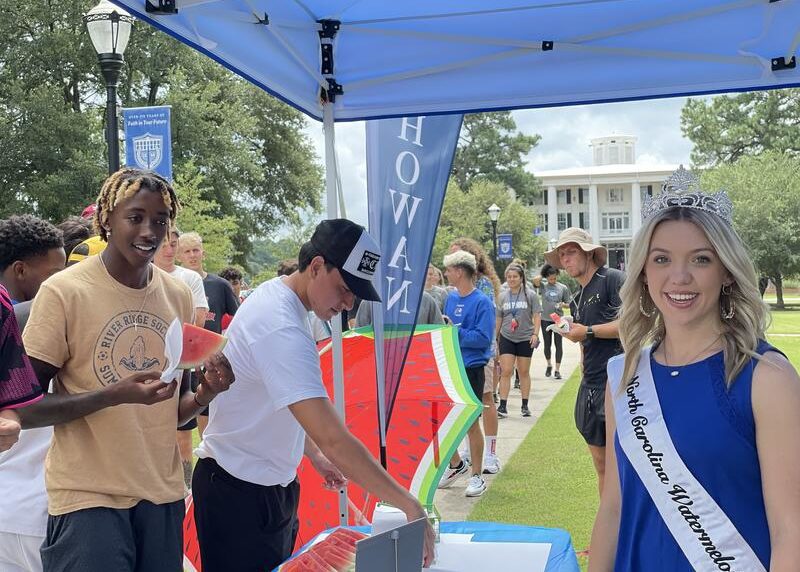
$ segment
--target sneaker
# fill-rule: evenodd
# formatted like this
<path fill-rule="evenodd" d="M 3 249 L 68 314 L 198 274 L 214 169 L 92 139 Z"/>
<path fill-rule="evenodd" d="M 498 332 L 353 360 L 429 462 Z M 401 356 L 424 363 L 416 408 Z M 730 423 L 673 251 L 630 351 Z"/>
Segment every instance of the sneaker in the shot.
<path fill-rule="evenodd" d="M 562 379 L 562 377 L 559 371 L 555 371 L 553 375 L 554 379 L 558 379 L 558 380 Z"/>
<path fill-rule="evenodd" d="M 523 417 L 531 417 L 531 413 L 528 407 L 526 406 L 522 406 L 521 411 L 522 418 Z"/>
<path fill-rule="evenodd" d="M 486 488 L 486 483 L 480 475 L 472 475 L 469 481 L 464 494 L 468 497 L 476 497 L 480 496 L 485 492 Z"/>
<path fill-rule="evenodd" d="M 462 460 L 458 467 L 452 467 L 448 466 L 441 479 L 438 485 L 438 488 L 446 488 L 453 484 L 459 477 L 467 472 L 469 467 L 468 467 L 467 463 Z"/>
<path fill-rule="evenodd" d="M 496 454 L 489 454 L 484 457 L 483 468 L 483 474 L 496 474 L 500 472 L 500 465 L 499 460 Z"/>
<path fill-rule="evenodd" d="M 497 408 L 497 412 L 498 418 L 506 418 L 508 414 L 507 409 L 507 408 L 501 405 L 500 404 Z"/>
<path fill-rule="evenodd" d="M 548 365 L 546 368 L 545 375 L 545 377 L 550 377 L 552 372 L 552 366 Z"/>

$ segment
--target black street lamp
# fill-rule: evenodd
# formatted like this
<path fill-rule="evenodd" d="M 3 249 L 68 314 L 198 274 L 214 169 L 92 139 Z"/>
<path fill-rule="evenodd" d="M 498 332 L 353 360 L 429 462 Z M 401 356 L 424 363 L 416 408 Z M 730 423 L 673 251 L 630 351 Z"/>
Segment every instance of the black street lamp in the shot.
<path fill-rule="evenodd" d="M 501 210 L 497 205 L 493 203 L 487 210 L 488 215 L 491 221 L 492 227 L 493 255 L 494 262 L 497 263 L 498 257 L 497 232 L 497 223 Z"/>
<path fill-rule="evenodd" d="M 120 70 L 124 63 L 123 55 L 128 43 L 134 18 L 122 9 L 105 0 L 101 1 L 89 11 L 83 18 L 93 45 L 97 53 L 101 70 L 106 86 L 107 95 L 106 118 L 106 136 L 108 151 L 109 174 L 116 172 L 119 168 L 119 144 L 117 128 L 117 97 L 116 92 Z"/>

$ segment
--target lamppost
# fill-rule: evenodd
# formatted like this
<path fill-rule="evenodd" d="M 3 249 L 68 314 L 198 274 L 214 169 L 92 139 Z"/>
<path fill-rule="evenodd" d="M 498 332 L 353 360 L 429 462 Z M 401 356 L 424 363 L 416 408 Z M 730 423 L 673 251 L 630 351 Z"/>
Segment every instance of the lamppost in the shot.
<path fill-rule="evenodd" d="M 125 11 L 105 0 L 101 0 L 98 4 L 89 11 L 83 18 L 93 45 L 97 53 L 101 70 L 106 86 L 107 95 L 106 118 L 106 136 L 108 151 L 109 175 L 119 169 L 119 145 L 117 127 L 117 98 L 116 91 L 118 84 L 119 73 L 124 63 L 123 53 L 129 41 L 131 28 L 134 18 Z"/>
<path fill-rule="evenodd" d="M 497 205 L 493 203 L 487 210 L 488 215 L 490 219 L 492 226 L 493 255 L 494 262 L 497 263 L 498 257 L 497 232 L 497 223 L 501 210 Z"/>

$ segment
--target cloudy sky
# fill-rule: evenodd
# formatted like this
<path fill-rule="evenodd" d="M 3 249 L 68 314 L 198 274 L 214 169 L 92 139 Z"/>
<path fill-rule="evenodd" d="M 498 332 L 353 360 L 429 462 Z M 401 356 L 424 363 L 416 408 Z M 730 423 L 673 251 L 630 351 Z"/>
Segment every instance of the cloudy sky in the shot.
<path fill-rule="evenodd" d="M 680 112 L 686 98 L 658 100 L 518 111 L 513 112 L 518 129 L 527 134 L 539 134 L 543 138 L 528 158 L 528 167 L 534 174 L 538 171 L 591 165 L 590 138 L 611 135 L 632 135 L 637 137 L 637 163 L 688 163 L 692 144 L 682 136 L 680 128 Z M 348 217 L 364 225 L 367 221 L 365 144 L 365 126 L 363 122 L 336 124 L 336 143 Z M 306 131 L 314 143 L 320 158 L 324 158 L 324 146 L 321 123 L 309 121 Z"/>

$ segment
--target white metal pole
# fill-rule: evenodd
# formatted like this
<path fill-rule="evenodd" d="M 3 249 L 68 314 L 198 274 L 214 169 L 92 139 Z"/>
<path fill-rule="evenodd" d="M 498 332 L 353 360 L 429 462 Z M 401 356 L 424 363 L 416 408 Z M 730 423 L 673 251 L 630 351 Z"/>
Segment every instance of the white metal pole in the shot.
<path fill-rule="evenodd" d="M 335 157 L 335 141 L 333 104 L 328 102 L 323 105 L 323 124 L 325 143 L 326 182 L 327 214 L 329 219 L 338 218 L 337 199 L 337 169 Z M 345 417 L 345 408 L 343 378 L 342 322 L 340 316 L 336 316 L 331 320 L 332 340 L 334 393 L 334 404 L 337 412 L 343 421 Z M 347 488 L 343 487 L 339 492 L 339 513 L 341 525 L 348 525 L 348 519 Z"/>

